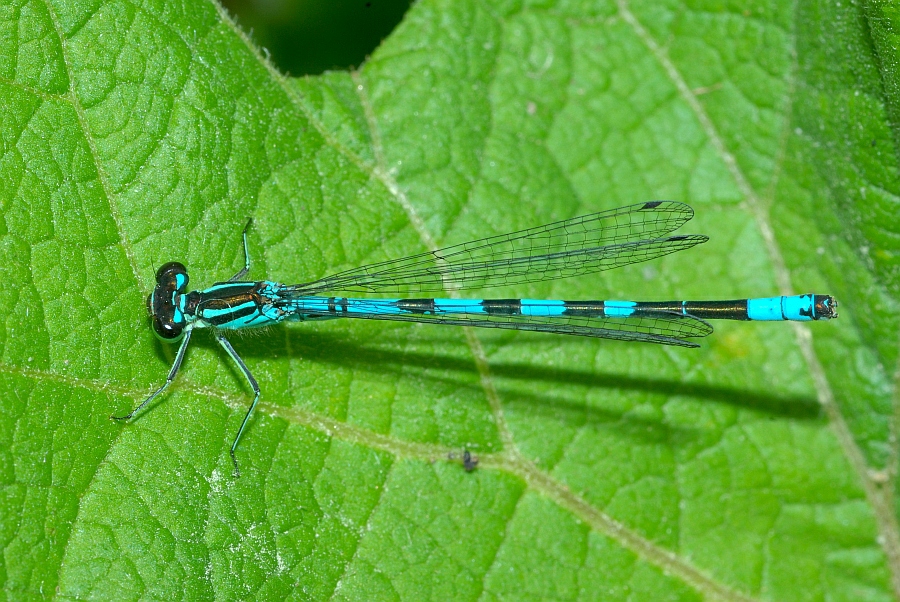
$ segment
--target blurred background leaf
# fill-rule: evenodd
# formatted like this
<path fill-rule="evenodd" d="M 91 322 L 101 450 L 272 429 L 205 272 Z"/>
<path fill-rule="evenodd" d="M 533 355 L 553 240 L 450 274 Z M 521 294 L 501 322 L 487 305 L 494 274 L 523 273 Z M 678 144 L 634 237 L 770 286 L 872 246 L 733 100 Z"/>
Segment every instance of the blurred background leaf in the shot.
<path fill-rule="evenodd" d="M 891 3 L 515 0 L 422 0 L 401 17 L 406 3 L 298 3 L 256 17 L 234 4 L 240 25 L 217 3 L 17 0 L 0 7 L 0 337 L 0 577 L 8 599 L 668 599 L 889 600 L 900 593 L 900 532 L 897 527 L 898 197 L 898 11 Z M 243 381 L 209 336 L 196 335 L 176 386 L 131 424 L 111 423 L 163 382 L 174 352 L 151 335 L 143 305 L 158 264 L 182 260 L 198 288 L 228 276 L 242 265 L 240 230 L 251 215 L 252 277 L 301 282 L 361 264 L 658 197 L 690 202 L 698 216 L 683 231 L 710 234 L 707 245 L 648 264 L 595 277 L 490 291 L 499 297 L 678 299 L 733 298 L 814 291 L 838 295 L 841 318 L 828 324 L 721 324 L 698 351 L 545 336 L 365 322 L 301 324 L 231 338 L 262 386 L 263 401 L 238 450 L 244 476 L 233 480 L 227 449 L 250 400 Z M 468 474 L 459 462 L 464 448 L 479 456 L 479 468 Z M 348 22 L 331 21 L 320 12 L 329 6 Z"/>
<path fill-rule="evenodd" d="M 320 74 L 324 71 L 359 67 L 400 21 L 411 4 L 409 0 L 226 0 L 222 4 L 250 34 L 255 43 L 269 53 L 274 64 L 284 73 L 296 76 Z"/>

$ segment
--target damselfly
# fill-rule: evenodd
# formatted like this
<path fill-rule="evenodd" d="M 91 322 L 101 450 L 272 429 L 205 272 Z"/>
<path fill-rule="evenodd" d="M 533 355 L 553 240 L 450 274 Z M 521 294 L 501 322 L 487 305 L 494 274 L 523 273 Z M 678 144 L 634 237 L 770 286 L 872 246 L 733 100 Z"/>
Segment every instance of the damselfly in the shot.
<path fill-rule="evenodd" d="M 168 388 L 180 370 L 193 330 L 207 327 L 250 384 L 254 396 L 229 450 L 237 473 L 235 450 L 260 397 L 260 388 L 252 374 L 225 336 L 226 331 L 271 325 L 279 322 L 355 318 L 511 329 L 690 347 L 700 346 L 689 339 L 706 336 L 714 330 L 707 319 L 752 320 L 823 320 L 837 317 L 835 299 L 828 295 L 811 294 L 722 301 L 681 301 L 641 302 L 617 300 L 578 301 L 527 299 L 397 298 L 391 299 L 333 296 L 337 293 L 396 293 L 449 292 L 578 276 L 650 260 L 708 241 L 704 235 L 669 235 L 693 217 L 693 210 L 686 203 L 655 201 L 604 211 L 504 235 L 495 236 L 405 258 L 368 265 L 303 284 L 286 285 L 270 281 L 241 281 L 251 268 L 246 226 L 243 232 L 245 267 L 228 280 L 199 291 L 187 292 L 188 276 L 185 266 L 177 262 L 166 263 L 157 271 L 156 286 L 146 301 L 155 333 L 164 341 L 181 343 L 165 383 L 127 415 L 114 419 L 128 419 Z"/>

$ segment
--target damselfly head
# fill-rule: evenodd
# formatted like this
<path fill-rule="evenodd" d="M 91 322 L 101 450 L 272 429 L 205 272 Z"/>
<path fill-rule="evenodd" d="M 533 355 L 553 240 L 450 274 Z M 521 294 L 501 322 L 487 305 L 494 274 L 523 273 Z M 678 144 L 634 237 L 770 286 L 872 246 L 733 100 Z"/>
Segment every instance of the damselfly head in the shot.
<path fill-rule="evenodd" d="M 183 311 L 183 295 L 189 279 L 185 266 L 178 262 L 169 262 L 160 267 L 157 273 L 157 283 L 147 302 L 148 310 L 152 319 L 154 332 L 163 340 L 171 342 L 181 338 L 187 321 Z"/>

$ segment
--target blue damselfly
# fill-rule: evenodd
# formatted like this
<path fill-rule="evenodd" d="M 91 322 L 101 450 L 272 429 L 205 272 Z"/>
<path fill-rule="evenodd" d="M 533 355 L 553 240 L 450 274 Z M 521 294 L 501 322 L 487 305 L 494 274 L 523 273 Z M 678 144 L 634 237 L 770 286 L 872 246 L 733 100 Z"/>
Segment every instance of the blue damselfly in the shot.
<path fill-rule="evenodd" d="M 669 235 L 693 217 L 693 210 L 686 203 L 655 201 L 604 211 L 504 235 L 495 236 L 409 257 L 367 265 L 303 284 L 287 285 L 269 281 L 241 281 L 251 268 L 247 237 L 249 221 L 243 232 L 245 267 L 228 280 L 199 291 L 187 291 L 188 275 L 185 266 L 177 262 L 165 263 L 157 272 L 155 288 L 146 301 L 154 331 L 162 340 L 181 343 L 165 383 L 127 415 L 113 419 L 129 419 L 169 387 L 181 367 L 193 330 L 207 327 L 250 384 L 255 394 L 229 450 L 237 473 L 235 450 L 261 394 L 257 381 L 224 335 L 231 330 L 268 326 L 279 322 L 355 318 L 522 330 L 689 347 L 699 347 L 692 339 L 709 335 L 713 330 L 707 319 L 821 321 L 837 317 L 834 297 L 816 294 L 718 301 L 681 301 L 643 302 L 616 300 L 473 299 L 451 298 L 360 298 L 334 295 L 338 293 L 395 293 L 452 292 L 578 276 L 650 260 L 708 241 L 704 235 Z"/>

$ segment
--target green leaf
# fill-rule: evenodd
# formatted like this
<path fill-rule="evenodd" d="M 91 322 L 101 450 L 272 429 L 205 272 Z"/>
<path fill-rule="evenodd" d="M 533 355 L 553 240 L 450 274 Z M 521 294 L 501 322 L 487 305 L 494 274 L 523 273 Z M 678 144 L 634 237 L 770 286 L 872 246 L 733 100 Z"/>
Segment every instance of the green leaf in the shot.
<path fill-rule="evenodd" d="M 214 2 L 13 0 L 0 6 L 0 385 L 0 575 L 5 599 L 671 599 L 886 600 L 900 596 L 896 423 L 900 275 L 898 10 L 888 3 L 746 3 L 421 0 L 359 71 L 295 80 L 282 77 Z M 709 244 L 649 264 L 593 277 L 492 291 L 498 297 L 681 299 L 734 298 L 815 291 L 839 297 L 840 320 L 809 325 L 722 323 L 698 351 L 552 336 L 367 322 L 300 324 L 230 338 L 262 386 L 262 400 L 237 452 L 243 476 L 233 479 L 228 449 L 251 398 L 245 382 L 208 334 L 197 333 L 176 384 L 129 424 L 114 423 L 164 381 L 175 351 L 152 336 L 144 305 L 158 265 L 176 259 L 188 266 L 196 288 L 227 278 L 242 266 L 240 230 L 251 215 L 252 276 L 296 283 L 369 262 L 660 197 L 690 202 L 698 215 L 684 231 L 708 233 Z M 463 449 L 480 458 L 475 472 L 462 470 Z"/>

